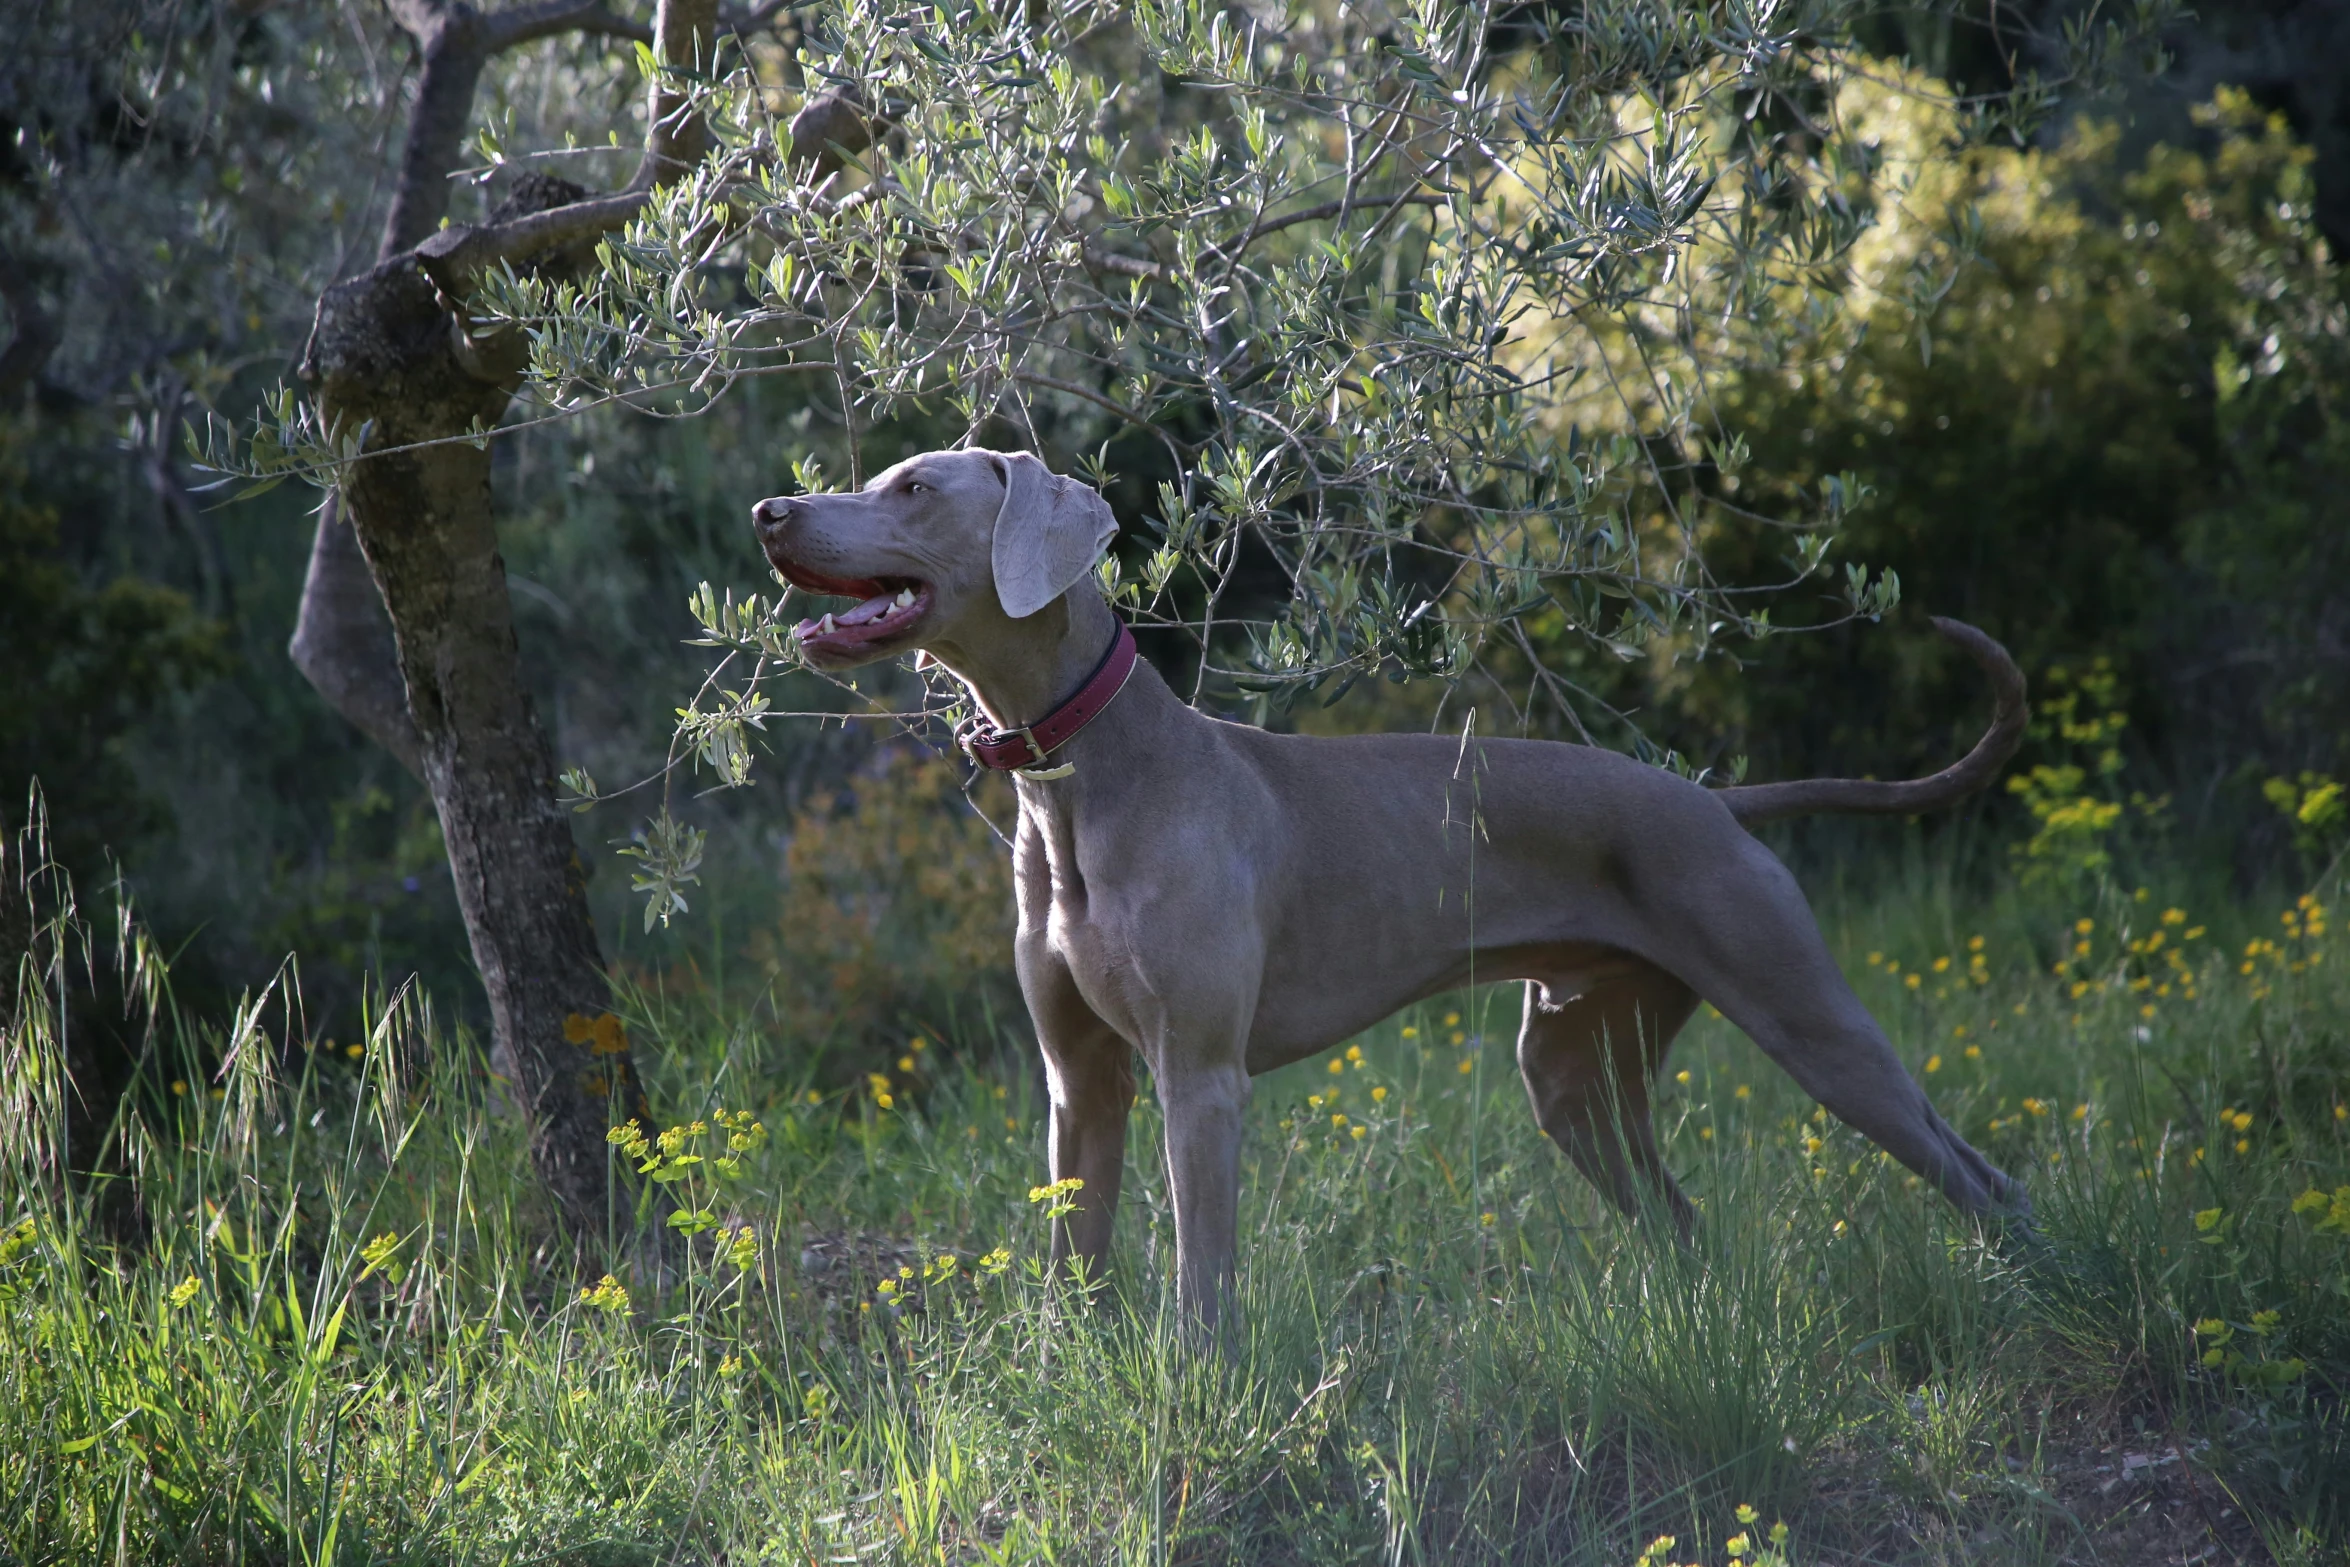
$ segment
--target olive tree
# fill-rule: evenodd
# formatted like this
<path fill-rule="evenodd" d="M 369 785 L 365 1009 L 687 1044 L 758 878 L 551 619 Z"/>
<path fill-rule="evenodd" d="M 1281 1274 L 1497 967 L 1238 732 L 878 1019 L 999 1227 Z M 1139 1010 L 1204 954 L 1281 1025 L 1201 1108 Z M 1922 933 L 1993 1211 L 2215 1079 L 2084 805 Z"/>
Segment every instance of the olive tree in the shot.
<path fill-rule="evenodd" d="M 762 51 L 690 88 L 713 136 L 709 157 L 604 242 L 585 277 L 488 273 L 474 309 L 528 337 L 531 392 L 552 411 L 615 400 L 688 415 L 751 376 L 808 377 L 846 430 L 849 483 L 864 478 L 860 432 L 916 412 L 1058 452 L 1100 482 L 1143 493 L 1140 545 L 1103 564 L 1104 587 L 1131 617 L 1189 639 L 1194 697 L 1335 698 L 1361 677 L 1460 679 L 1504 668 L 1578 732 L 1606 706 L 1538 653 L 1530 622 L 1624 658 L 1700 659 L 1771 631 L 1770 595 L 1830 574 L 1834 531 L 1857 486 L 1836 477 L 1797 513 L 1753 514 L 1735 500 L 1742 442 L 1714 413 L 1708 367 L 1798 355 L 1833 304 L 1849 246 L 1900 188 L 1843 120 L 1846 91 L 1872 68 L 1849 44 L 1857 0 L 1594 0 L 1546 9 L 1415 0 L 1255 9 L 1200 0 L 1085 0 L 1053 8 L 978 0 L 919 6 L 832 0 L 802 12 L 796 49 Z M 700 594 L 694 612 L 728 661 L 683 716 L 682 747 L 732 785 L 746 781 L 767 678 L 797 665 L 783 596 Z M 641 852 L 651 917 L 681 906 L 698 839 L 663 814 Z M 1969 135 L 2015 133 L 2054 101 L 2054 83 L 2029 79 L 2019 91 L 1956 106 Z M 1774 531 L 1781 568 L 1763 580 L 1721 581 L 1706 546 L 1725 529 Z M 1845 562 L 1831 582 L 1850 615 L 1879 616 L 1898 600 L 1894 578 Z M 1921 258 L 1904 286 L 1930 300 L 1965 254 L 1963 237 Z M 2077 28 L 2070 65 L 2093 72 L 2131 32 Z M 1249 563 L 1270 561 L 1283 593 L 1238 592 Z"/>

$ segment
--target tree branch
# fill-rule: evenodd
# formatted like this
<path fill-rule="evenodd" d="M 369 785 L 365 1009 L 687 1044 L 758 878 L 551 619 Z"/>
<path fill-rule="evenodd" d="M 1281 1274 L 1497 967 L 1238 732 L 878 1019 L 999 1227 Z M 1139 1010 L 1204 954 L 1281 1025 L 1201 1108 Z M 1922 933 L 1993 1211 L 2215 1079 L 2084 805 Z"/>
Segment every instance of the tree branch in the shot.
<path fill-rule="evenodd" d="M 1101 250 L 1088 240 L 1083 247 L 1084 264 L 1091 270 L 1157 282 L 1164 282 L 1168 275 L 1166 267 L 1157 262 Z"/>
<path fill-rule="evenodd" d="M 1136 427 L 1157 433 L 1157 426 L 1107 395 L 1077 383 L 1023 370 L 1014 372 L 1013 378 L 1020 383 L 1058 392 L 1094 403 Z"/>
<path fill-rule="evenodd" d="M 620 228 L 641 210 L 650 190 L 694 166 L 706 152 L 707 131 L 687 96 L 659 77 L 651 87 L 647 144 L 636 177 L 625 192 L 566 204 L 510 220 L 474 226 L 452 226 L 422 237 L 412 249 L 443 289 L 460 290 L 469 278 L 501 263 L 516 264 Z M 676 69 L 707 75 L 714 66 L 718 26 L 715 0 L 662 0 L 653 29 L 657 56 L 662 62 L 683 61 Z M 773 9 L 766 7 L 744 19 L 741 26 L 759 25 Z"/>
<path fill-rule="evenodd" d="M 540 0 L 485 15 L 465 0 L 385 0 L 395 20 L 416 39 L 423 64 L 378 260 L 388 261 L 410 251 L 461 249 L 472 230 L 439 228 L 448 207 L 448 178 L 468 130 L 481 71 L 493 54 L 566 31 L 650 40 L 652 31 L 585 0 Z M 412 718 L 389 624 L 373 576 L 337 501 L 322 509 L 290 654 L 297 667 L 339 712 L 390 751 L 412 773 L 420 773 L 421 741 Z M 517 255 L 555 248 L 590 231 L 578 220 L 550 226 L 533 213 L 513 220 L 525 231 L 513 247 Z M 620 213 L 604 215 L 603 229 L 617 225 L 642 202 L 630 197 Z"/>
<path fill-rule="evenodd" d="M 386 8 L 399 26 L 421 40 L 447 20 L 453 8 L 471 9 L 461 1 L 454 8 L 450 0 L 385 0 Z"/>
<path fill-rule="evenodd" d="M 542 0 L 539 4 L 516 6 L 487 17 L 486 49 L 493 53 L 566 31 L 651 43 L 654 32 L 645 25 L 609 11 L 600 4 L 578 0 Z"/>
<path fill-rule="evenodd" d="M 873 137 L 863 103 L 853 88 L 834 88 L 806 100 L 788 125 L 793 162 L 807 166 L 806 182 L 817 185 L 842 167 L 846 158 L 866 150 Z"/>
<path fill-rule="evenodd" d="M 422 778 L 422 741 L 410 712 L 391 627 L 376 584 L 338 498 L 331 495 L 321 510 L 295 630 L 288 647 L 292 661 L 311 684 L 345 718 L 385 748 L 413 775 Z"/>
<path fill-rule="evenodd" d="M 447 178 L 468 128 L 480 74 L 491 54 L 559 33 L 575 31 L 652 41 L 659 60 L 701 76 L 713 70 L 719 29 L 716 0 L 662 0 L 650 30 L 585 0 L 541 0 L 484 16 L 463 0 L 386 0 L 395 19 L 418 40 L 424 65 L 379 260 L 388 261 L 410 251 L 432 279 L 453 293 L 472 275 L 501 262 L 523 262 L 620 227 L 641 209 L 651 186 L 695 165 L 706 150 L 706 129 L 686 96 L 659 77 L 653 84 L 645 158 L 631 191 L 526 213 L 484 225 L 441 227 L 448 200 Z M 368 564 L 334 501 L 321 513 L 291 652 L 295 664 L 332 705 L 417 773 L 422 750 L 390 632 Z M 738 29 L 760 25 L 780 8 L 767 4 L 737 21 Z"/>
<path fill-rule="evenodd" d="M 789 8 L 791 0 L 765 0 L 747 11 L 722 12 L 719 19 L 722 32 L 744 34 L 764 28 L 777 16 Z"/>
<path fill-rule="evenodd" d="M 399 170 L 378 253 L 379 262 L 408 251 L 437 228 L 449 205 L 448 177 L 468 128 L 479 78 L 487 57 L 482 20 L 469 4 L 444 5 L 435 0 L 391 0 L 392 15 L 417 39 L 422 65 L 415 102 L 410 114 Z"/>
<path fill-rule="evenodd" d="M 1259 222 L 1241 241 L 1240 249 L 1267 235 L 1299 224 L 1344 217 L 1351 211 L 1411 204 L 1440 206 L 1447 200 L 1447 193 L 1432 191 L 1408 191 L 1397 195 L 1364 195 L 1327 202 Z"/>
<path fill-rule="evenodd" d="M 485 15 L 463 0 L 386 0 L 396 21 L 416 39 L 422 62 L 416 101 L 409 120 L 399 173 L 378 254 L 379 262 L 413 249 L 438 229 L 450 201 L 448 179 L 470 126 L 480 75 L 489 58 L 496 53 L 566 31 L 650 41 L 654 32 L 585 0 L 542 0 Z"/>
<path fill-rule="evenodd" d="M 659 0 L 654 27 L 653 50 L 663 71 L 655 76 L 649 92 L 647 137 L 643 159 L 629 188 L 649 191 L 698 165 L 707 148 L 707 129 L 686 95 L 672 85 L 667 74 L 670 70 L 707 78 L 714 69 L 718 31 L 717 0 Z"/>
<path fill-rule="evenodd" d="M 632 191 L 569 204 L 504 222 L 479 226 L 457 225 L 436 232 L 414 248 L 417 255 L 444 288 L 462 284 L 465 279 L 504 262 L 518 264 L 547 251 L 562 248 L 620 228 L 642 209 L 648 194 L 643 191 Z"/>

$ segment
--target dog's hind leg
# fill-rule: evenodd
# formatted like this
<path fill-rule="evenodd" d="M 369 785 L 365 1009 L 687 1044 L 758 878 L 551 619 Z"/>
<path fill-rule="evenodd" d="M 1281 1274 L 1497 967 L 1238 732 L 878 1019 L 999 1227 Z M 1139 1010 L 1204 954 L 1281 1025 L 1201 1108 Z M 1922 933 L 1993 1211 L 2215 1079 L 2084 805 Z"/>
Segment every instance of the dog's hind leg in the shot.
<path fill-rule="evenodd" d="M 1813 1098 L 1969 1212 L 2029 1211 L 2021 1185 L 1994 1167 L 1943 1120 L 1837 967 L 1793 878 L 1769 851 L 1750 839 L 1729 846 L 1699 897 L 1679 898 L 1659 910 L 1660 923 L 1675 931 L 1676 968 Z"/>
<path fill-rule="evenodd" d="M 1673 1037 L 1689 1018 L 1697 1000 L 1692 990 L 1668 973 L 1643 963 L 1628 973 L 1612 974 L 1571 999 L 1554 1003 L 1543 985 L 1529 982 L 1518 1048 L 1519 1067 L 1539 1124 L 1583 1174 L 1616 1206 L 1632 1216 L 1661 1206 L 1685 1236 L 1692 1226 L 1693 1210 L 1664 1165 L 1656 1143 L 1649 1086 Z"/>
<path fill-rule="evenodd" d="M 1717 1004 L 1820 1104 L 1936 1187 L 1963 1211 L 2028 1213 L 2022 1186 L 1999 1170 L 1949 1126 L 1896 1055 L 1879 1028 L 1823 952 L 1819 965 L 1775 974 L 1762 997 L 1726 995 Z"/>

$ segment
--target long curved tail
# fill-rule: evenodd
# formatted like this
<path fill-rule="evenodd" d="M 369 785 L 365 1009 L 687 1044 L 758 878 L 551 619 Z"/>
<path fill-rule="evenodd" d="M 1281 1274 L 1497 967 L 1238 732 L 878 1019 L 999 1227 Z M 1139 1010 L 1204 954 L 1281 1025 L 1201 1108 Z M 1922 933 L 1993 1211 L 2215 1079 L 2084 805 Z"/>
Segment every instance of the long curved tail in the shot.
<path fill-rule="evenodd" d="M 1936 632 L 1965 650 L 1987 674 L 1995 691 L 1996 711 L 1992 725 L 1967 755 L 1946 769 L 1923 778 L 1897 782 L 1823 778 L 1731 787 L 1717 792 L 1742 825 L 1816 813 L 1914 815 L 1948 806 L 1988 786 L 2012 757 L 2024 738 L 2028 714 L 2025 677 L 2003 646 L 1977 628 L 1955 619 L 1932 617 Z"/>

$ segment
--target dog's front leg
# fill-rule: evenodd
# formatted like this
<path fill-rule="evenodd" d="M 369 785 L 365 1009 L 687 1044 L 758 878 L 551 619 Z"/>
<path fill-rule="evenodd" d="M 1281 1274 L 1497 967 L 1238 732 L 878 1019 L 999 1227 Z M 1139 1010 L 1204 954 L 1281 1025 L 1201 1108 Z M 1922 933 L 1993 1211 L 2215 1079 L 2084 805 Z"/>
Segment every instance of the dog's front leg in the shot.
<path fill-rule="evenodd" d="M 1024 934 L 1017 949 L 1019 975 L 1043 1055 L 1050 1101 L 1049 1159 L 1053 1181 L 1080 1180 L 1081 1186 L 1068 1200 L 1074 1211 L 1053 1223 L 1050 1277 L 1065 1278 L 1072 1262 L 1086 1282 L 1098 1281 L 1106 1271 L 1122 1177 L 1127 1123 L 1136 1088 L 1131 1046 L 1086 1003 L 1068 967 L 1043 941 Z"/>
<path fill-rule="evenodd" d="M 1130 1045 L 1089 1013 L 1091 1027 L 1041 1032 L 1051 1104 L 1050 1165 L 1054 1182 L 1075 1179 L 1083 1184 L 1068 1200 L 1075 1210 L 1054 1224 L 1051 1241 L 1051 1276 L 1058 1279 L 1073 1273 L 1088 1285 L 1103 1278 L 1107 1267 L 1121 1185 L 1128 1116 L 1136 1089 Z"/>
<path fill-rule="evenodd" d="M 1177 1234 L 1177 1301 L 1183 1319 L 1203 1334 L 1211 1337 L 1225 1314 L 1235 1280 L 1239 1159 L 1244 1114 L 1250 1095 L 1250 1080 L 1235 1047 L 1215 1050 L 1208 1060 L 1187 1060 L 1180 1049 L 1161 1050 L 1156 1071 L 1157 1087 L 1165 1118 L 1165 1152 Z"/>

